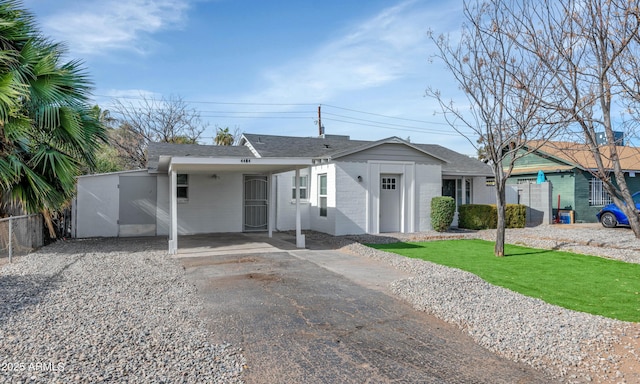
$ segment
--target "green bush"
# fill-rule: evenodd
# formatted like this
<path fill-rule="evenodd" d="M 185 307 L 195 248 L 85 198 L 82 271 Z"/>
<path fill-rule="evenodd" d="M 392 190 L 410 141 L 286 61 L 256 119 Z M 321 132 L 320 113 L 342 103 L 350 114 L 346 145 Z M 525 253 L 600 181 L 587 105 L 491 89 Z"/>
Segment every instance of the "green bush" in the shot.
<path fill-rule="evenodd" d="M 456 207 L 455 201 L 452 197 L 442 196 L 432 198 L 431 203 L 431 225 L 434 230 L 440 232 L 446 231 L 450 226 L 453 221 Z"/>
<path fill-rule="evenodd" d="M 459 214 L 458 219 L 458 227 L 477 230 L 482 229 L 493 229 L 497 228 L 497 209 L 496 205 L 469 204 L 460 206 L 458 209 Z M 505 228 L 524 228 L 526 221 L 526 206 L 519 204 L 507 204 L 505 208 Z"/>
<path fill-rule="evenodd" d="M 458 227 L 463 228 L 477 230 L 481 229 L 496 228 L 497 226 L 497 211 L 495 205 L 468 204 L 466 205 L 461 205 L 458 209 Z"/>
<path fill-rule="evenodd" d="M 505 224 L 506 228 L 524 228 L 526 223 L 526 206 L 521 204 L 507 204 L 505 208 Z M 497 211 L 496 214 L 497 217 Z"/>

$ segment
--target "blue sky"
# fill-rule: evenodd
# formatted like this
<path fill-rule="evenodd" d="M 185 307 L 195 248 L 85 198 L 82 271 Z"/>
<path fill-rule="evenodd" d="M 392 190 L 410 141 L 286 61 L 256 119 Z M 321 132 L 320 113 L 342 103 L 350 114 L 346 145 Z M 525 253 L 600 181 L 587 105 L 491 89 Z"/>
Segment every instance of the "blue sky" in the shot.
<path fill-rule="evenodd" d="M 439 144 L 466 154 L 475 155 L 474 148 L 435 113 L 439 108 L 434 100 L 424 96 L 426 87 L 433 86 L 452 98 L 460 97 L 457 87 L 439 62 L 430 63 L 430 57 L 436 52 L 426 33 L 431 29 L 437 33 L 455 33 L 460 29 L 462 1 L 325 0 L 321 1 L 195 0 L 24 0 L 24 6 L 33 12 L 43 33 L 67 44 L 70 58 L 82 59 L 95 85 L 95 102 L 108 110 L 114 97 L 133 102 L 142 94 L 156 98 L 178 95 L 199 111 L 209 126 L 200 142 L 210 145 L 216 126 L 238 129 L 243 132 L 303 136 L 317 136 L 317 107 L 322 104 L 322 121 L 326 133 L 348 135 L 355 139 L 376 140 L 391 136 L 408 137 L 414 142 Z"/>

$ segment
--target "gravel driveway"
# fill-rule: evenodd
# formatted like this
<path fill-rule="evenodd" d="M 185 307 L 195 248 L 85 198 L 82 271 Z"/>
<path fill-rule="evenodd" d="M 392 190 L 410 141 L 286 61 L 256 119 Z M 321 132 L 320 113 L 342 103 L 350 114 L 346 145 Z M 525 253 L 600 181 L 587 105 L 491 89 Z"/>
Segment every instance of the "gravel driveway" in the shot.
<path fill-rule="evenodd" d="M 178 262 L 166 256 L 166 238 L 133 240 L 106 239 L 59 242 L 2 267 L 0 274 L 0 382 L 225 382 L 241 382 L 243 368 L 252 364 L 245 360 L 239 345 L 230 345 L 222 340 L 215 344 L 199 316 L 203 306 L 194 286 L 188 282 Z M 307 243 L 381 260 L 415 276 L 394 282 L 390 288 L 416 308 L 436 316 L 468 333 L 477 343 L 512 360 L 526 363 L 569 382 L 639 382 L 640 328 L 636 325 L 565 310 L 487 284 L 467 273 L 372 250 L 353 241 L 419 240 L 442 237 L 493 237 L 492 231 L 475 232 L 428 233 L 379 237 L 333 237 L 312 233 L 307 234 Z M 507 242 L 547 248 L 565 249 L 640 263 L 640 244 L 627 229 L 605 230 L 599 226 L 547 226 L 507 231 Z"/>

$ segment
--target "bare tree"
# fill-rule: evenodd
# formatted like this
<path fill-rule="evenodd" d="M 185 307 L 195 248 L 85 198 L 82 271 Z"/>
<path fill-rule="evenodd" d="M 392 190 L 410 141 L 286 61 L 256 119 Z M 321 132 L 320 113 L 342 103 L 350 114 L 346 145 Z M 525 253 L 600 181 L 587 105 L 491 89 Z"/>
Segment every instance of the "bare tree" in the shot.
<path fill-rule="evenodd" d="M 496 256 L 504 256 L 506 191 L 506 181 L 510 176 L 516 161 L 537 148 L 530 145 L 534 140 L 542 144 L 560 125 L 553 113 L 532 102 L 532 95 L 543 97 L 552 90 L 553 86 L 546 71 L 537 65 L 530 55 L 526 54 L 509 38 L 510 34 L 518 34 L 518 26 L 510 23 L 508 16 L 501 7 L 500 1 L 488 1 L 483 3 L 464 4 L 465 23 L 458 41 L 452 42 L 448 35 L 431 36 L 439 51 L 436 55 L 451 73 L 466 96 L 469 103 L 462 110 L 438 90 L 429 87 L 426 93 L 437 100 L 448 122 L 478 150 L 492 167 L 495 178 L 497 209 L 497 232 L 494 252 Z"/>
<path fill-rule="evenodd" d="M 604 188 L 627 216 L 636 237 L 640 238 L 640 222 L 620 162 L 620 149 L 614 131 L 621 130 L 637 125 L 638 120 L 640 67 L 640 13 L 638 0 L 577 0 L 529 2 L 520 3 L 503 0 L 502 5 L 514 23 L 520 26 L 519 35 L 510 34 L 511 39 L 527 54 L 535 55 L 541 67 L 550 73 L 558 86 L 555 93 L 545 96 L 531 95 L 533 102 L 561 113 L 570 125 L 565 134 L 568 139 L 579 144 L 575 151 L 565 150 L 566 155 L 577 157 L 586 151 L 591 155 L 595 167 L 589 170 L 593 176 L 602 181 Z M 598 133 L 607 137 L 604 143 L 598 141 Z"/>
<path fill-rule="evenodd" d="M 190 109 L 184 100 L 178 96 L 162 97 L 160 100 L 142 95 L 140 100 L 126 102 L 116 99 L 112 110 L 119 123 L 119 127 L 111 132 L 111 142 L 118 151 L 124 162 L 130 168 L 146 168 L 146 149 L 149 142 L 157 142 L 195 144 L 208 125 L 202 122 L 199 111 Z"/>

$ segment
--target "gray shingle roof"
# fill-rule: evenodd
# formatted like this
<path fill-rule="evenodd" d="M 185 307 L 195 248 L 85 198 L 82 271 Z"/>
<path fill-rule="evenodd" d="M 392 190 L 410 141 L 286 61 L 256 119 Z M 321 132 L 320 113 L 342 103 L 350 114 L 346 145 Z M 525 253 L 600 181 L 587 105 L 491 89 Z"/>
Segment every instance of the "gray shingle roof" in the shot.
<path fill-rule="evenodd" d="M 351 140 L 345 137 L 299 137 L 253 134 L 245 133 L 243 136 L 262 157 L 301 158 L 328 158 L 348 152 L 356 152 L 361 148 L 367 148 L 375 141 Z M 187 144 L 150 143 L 148 149 L 148 170 L 157 170 L 159 156 L 227 157 L 255 157 L 247 145 L 235 146 L 227 146 Z M 446 161 L 442 166 L 443 173 L 451 175 L 467 175 L 490 176 L 492 172 L 489 166 L 475 159 L 435 144 L 423 144 L 409 143 L 413 146 L 429 154 Z"/>
<path fill-rule="evenodd" d="M 245 133 L 243 136 L 248 140 L 256 151 L 263 157 L 308 157 L 313 158 L 328 157 L 333 154 L 356 148 L 370 142 L 366 141 L 351 140 L 344 138 L 298 137 L 252 134 Z"/>
<path fill-rule="evenodd" d="M 153 142 L 148 144 L 147 155 L 147 169 L 156 171 L 160 156 L 182 156 L 205 157 L 255 157 L 247 146 L 227 146 L 209 145 L 187 144 L 159 143 Z"/>
<path fill-rule="evenodd" d="M 478 160 L 454 151 L 436 144 L 412 144 L 415 146 L 422 149 L 426 152 L 447 160 L 449 162 L 442 165 L 443 173 L 452 175 L 459 174 L 471 174 L 479 176 L 493 176 L 493 172 L 490 166 Z"/>
<path fill-rule="evenodd" d="M 345 152 L 356 151 L 360 148 L 365 148 L 375 141 L 351 140 L 345 138 L 297 137 L 253 134 L 244 134 L 245 137 L 262 157 L 310 157 L 314 158 L 325 157 L 331 157 Z M 492 176 L 492 170 L 488 165 L 478 160 L 435 144 L 423 144 L 409 143 L 415 147 L 446 161 L 442 166 L 443 173 L 453 175 L 467 175 Z"/>

